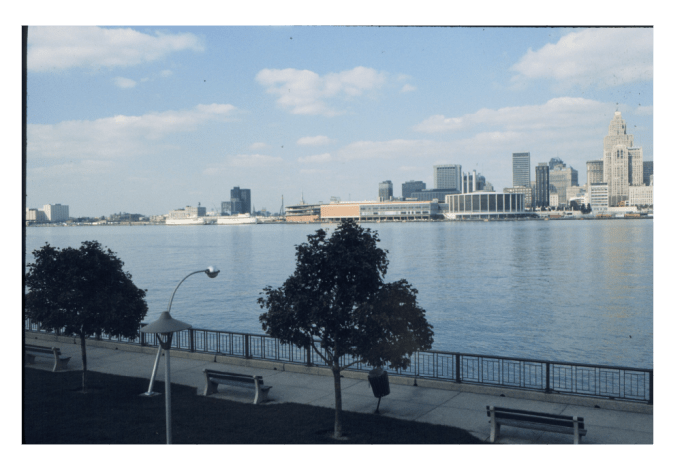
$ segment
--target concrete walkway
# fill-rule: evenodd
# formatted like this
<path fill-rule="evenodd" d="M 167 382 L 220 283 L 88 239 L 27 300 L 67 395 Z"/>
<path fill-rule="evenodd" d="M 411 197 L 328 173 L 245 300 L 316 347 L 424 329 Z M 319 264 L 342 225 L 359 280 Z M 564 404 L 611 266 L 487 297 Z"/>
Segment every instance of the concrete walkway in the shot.
<path fill-rule="evenodd" d="M 418 386 L 413 386 L 413 379 L 391 377 L 390 394 L 382 399 L 380 409 L 381 415 L 408 420 L 459 427 L 468 431 L 480 439 L 489 441 L 490 427 L 485 406 L 490 405 L 583 417 L 587 432 L 581 444 L 653 444 L 653 406 L 563 395 L 546 395 L 542 393 L 466 385 L 418 379 Z M 272 386 L 269 397 L 275 402 L 289 402 L 334 408 L 333 380 L 329 370 L 325 369 L 204 354 L 171 351 L 171 378 L 173 383 L 196 387 L 200 395 L 204 389 L 204 368 L 247 374 L 261 375 L 266 386 Z M 91 371 L 149 379 L 155 359 L 156 349 L 108 342 L 89 341 L 87 352 L 88 368 Z M 342 382 L 343 410 L 364 413 L 373 413 L 377 405 L 365 373 L 344 371 Z M 508 444 L 573 444 L 572 436 L 503 426 L 497 443 Z M 27 344 L 59 347 L 64 355 L 73 357 L 69 363 L 69 370 L 81 370 L 80 346 L 72 339 L 26 332 L 25 339 Z M 215 397 L 252 403 L 253 394 L 250 390 L 221 386 Z M 50 370 L 54 364 L 52 360 L 37 358 L 36 364 L 28 367 Z M 164 362 L 161 362 L 156 380 L 164 380 Z M 157 396 L 152 401 L 162 401 L 162 396 Z M 149 382 L 144 381 L 145 392 Z"/>

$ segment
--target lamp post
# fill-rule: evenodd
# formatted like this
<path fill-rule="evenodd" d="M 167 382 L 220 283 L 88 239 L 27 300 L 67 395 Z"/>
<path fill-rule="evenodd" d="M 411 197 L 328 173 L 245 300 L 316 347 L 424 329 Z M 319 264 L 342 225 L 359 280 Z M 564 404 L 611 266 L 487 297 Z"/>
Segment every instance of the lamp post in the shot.
<path fill-rule="evenodd" d="M 174 296 L 178 288 L 184 281 L 186 279 L 192 275 L 203 272 L 210 278 L 215 278 L 221 272 L 214 266 L 210 266 L 206 269 L 192 272 L 183 278 L 178 284 L 172 294 L 166 312 L 169 313 L 170 311 Z M 161 353 L 163 349 L 161 344 L 159 342 L 159 345 L 150 381 L 148 391 L 140 395 L 143 396 L 150 397 L 159 395 L 160 393 L 152 391 L 159 364 Z M 143 329 L 142 332 L 148 332 Z M 192 326 L 188 326 L 187 328 L 181 328 L 186 329 Z"/>
<path fill-rule="evenodd" d="M 172 444 L 171 403 L 170 360 L 170 351 L 173 335 L 173 333 L 190 328 L 192 325 L 173 319 L 169 313 L 175 292 L 182 282 L 189 276 L 200 272 L 204 272 L 211 278 L 217 277 L 219 271 L 214 267 L 210 267 L 205 270 L 196 271 L 183 278 L 175 289 L 171 297 L 167 311 L 162 312 L 160 318 L 141 329 L 142 333 L 155 333 L 159 342 L 159 349 L 149 389 L 150 393 L 157 368 L 161 350 L 165 350 L 165 359 L 166 363 L 165 376 L 165 397 L 166 419 L 166 444 Z"/>

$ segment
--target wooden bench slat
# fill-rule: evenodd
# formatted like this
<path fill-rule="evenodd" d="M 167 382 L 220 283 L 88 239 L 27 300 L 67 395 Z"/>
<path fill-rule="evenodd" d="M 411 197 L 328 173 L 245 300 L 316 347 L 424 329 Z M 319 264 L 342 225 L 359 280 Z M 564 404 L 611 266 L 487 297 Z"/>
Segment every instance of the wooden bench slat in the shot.
<path fill-rule="evenodd" d="M 567 427 L 553 425 L 549 425 L 533 422 L 509 420 L 509 419 L 498 420 L 498 424 L 509 426 L 530 429 L 567 434 L 573 434 L 574 432 L 573 424 Z M 579 428 L 579 435 L 582 436 L 586 435 L 586 430 Z"/>
<path fill-rule="evenodd" d="M 545 417 L 540 417 L 535 415 L 531 415 L 507 413 L 496 412 L 496 416 L 498 420 L 507 420 L 533 422 L 550 425 L 552 426 L 573 427 L 573 417 L 569 417 L 569 419 L 556 419 Z M 583 419 L 579 418 L 578 421 L 579 425 L 583 425 Z"/>
<path fill-rule="evenodd" d="M 564 419 L 571 419 L 572 417 L 570 416 L 555 414 L 538 412 L 500 407 L 495 407 L 497 412 L 520 413 L 529 415 L 555 418 Z M 579 416 L 579 420 L 583 420 L 583 418 Z M 487 412 L 491 412 L 490 411 L 487 406 Z"/>

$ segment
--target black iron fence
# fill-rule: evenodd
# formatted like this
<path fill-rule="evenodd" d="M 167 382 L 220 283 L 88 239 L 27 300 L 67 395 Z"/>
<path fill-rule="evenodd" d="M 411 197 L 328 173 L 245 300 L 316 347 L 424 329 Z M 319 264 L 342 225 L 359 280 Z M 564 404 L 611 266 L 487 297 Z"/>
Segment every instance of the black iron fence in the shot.
<path fill-rule="evenodd" d="M 408 377 L 539 391 L 549 393 L 587 396 L 653 404 L 653 369 L 644 369 L 624 367 L 573 363 L 436 351 L 414 352 L 409 368 L 395 371 L 391 374 Z M 313 348 L 299 348 L 281 343 L 279 339 L 264 335 L 191 328 L 174 334 L 171 349 L 323 367 L 325 363 Z M 91 337 L 107 341 L 157 347 L 156 334 L 141 332 L 136 338 L 128 339 L 123 337 L 99 336 Z M 26 319 L 25 330 L 37 332 L 49 332 Z M 361 363 L 350 365 L 349 370 L 370 371 L 372 366 Z M 345 367 L 356 359 L 346 356 L 340 361 Z"/>

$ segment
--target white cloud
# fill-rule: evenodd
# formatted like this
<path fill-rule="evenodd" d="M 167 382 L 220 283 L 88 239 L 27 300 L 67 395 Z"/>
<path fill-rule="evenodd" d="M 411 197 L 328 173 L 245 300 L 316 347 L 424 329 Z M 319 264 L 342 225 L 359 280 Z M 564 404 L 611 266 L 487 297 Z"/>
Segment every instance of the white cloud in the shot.
<path fill-rule="evenodd" d="M 319 174 L 326 174 L 330 172 L 326 169 L 301 169 L 299 174 L 312 174 L 310 175 Z"/>
<path fill-rule="evenodd" d="M 416 90 L 416 87 L 409 84 L 405 84 L 401 90 L 402 93 L 414 91 Z"/>
<path fill-rule="evenodd" d="M 196 36 L 190 33 L 171 34 L 157 31 L 154 35 L 145 34 L 129 28 L 102 28 L 94 26 L 43 26 L 29 28 L 28 37 L 27 66 L 29 71 L 38 72 L 55 71 L 77 67 L 97 68 L 104 67 L 110 68 L 131 66 L 160 59 L 171 53 L 185 50 L 204 51 L 203 42 Z"/>
<path fill-rule="evenodd" d="M 208 167 L 202 172 L 206 175 L 217 175 L 223 172 L 242 167 L 249 168 L 267 167 L 274 166 L 279 166 L 284 163 L 283 158 L 260 154 L 239 154 L 230 156 L 221 164 Z"/>
<path fill-rule="evenodd" d="M 256 76 L 256 81 L 267 88 L 268 93 L 279 96 L 277 103 L 294 114 L 300 114 L 334 116 L 343 113 L 330 107 L 325 101 L 338 97 L 345 98 L 358 97 L 370 91 L 380 88 L 385 83 L 385 75 L 373 69 L 359 66 L 353 69 L 336 73 L 329 73 L 322 77 L 316 73 L 308 70 L 286 69 L 263 69 Z"/>
<path fill-rule="evenodd" d="M 164 70 L 163 70 L 159 73 L 160 77 L 166 78 L 171 76 L 173 74 L 172 70 L 166 70 L 168 69 Z"/>
<path fill-rule="evenodd" d="M 580 126 L 593 122 L 597 122 L 602 115 L 609 114 L 610 105 L 593 100 L 575 97 L 559 97 L 550 100 L 544 104 L 515 107 L 507 107 L 495 110 L 485 108 L 473 113 L 457 117 L 448 118 L 443 115 L 434 115 L 412 128 L 416 131 L 431 133 L 468 129 L 482 125 L 487 126 L 504 128 L 508 130 L 528 130 L 548 128 L 554 129 L 571 126 L 576 123 Z"/>
<path fill-rule="evenodd" d="M 89 121 L 66 121 L 51 125 L 39 124 L 28 124 L 28 141 L 27 145 L 28 159 L 122 159 L 137 155 L 141 155 L 171 146 L 162 139 L 175 133 L 190 132 L 210 121 L 225 119 L 237 109 L 232 105 L 224 104 L 197 105 L 194 109 L 151 113 L 140 116 L 127 116 L 121 115 Z"/>
<path fill-rule="evenodd" d="M 314 155 L 298 158 L 298 162 L 303 163 L 318 163 L 331 162 L 332 158 L 330 153 L 326 153 L 322 154 Z"/>
<path fill-rule="evenodd" d="M 653 76 L 653 30 L 649 28 L 594 28 L 570 33 L 561 38 L 556 44 L 548 44 L 537 51 L 530 50 L 510 69 L 518 73 L 512 79 L 513 86 L 521 86 L 531 79 L 552 79 L 557 81 L 559 87 L 579 86 L 585 88 L 592 87 L 603 88 L 627 83 L 652 80 Z"/>
<path fill-rule="evenodd" d="M 646 116 L 652 115 L 653 111 L 653 106 L 639 106 L 634 110 L 634 114 L 639 115 L 648 115 Z"/>
<path fill-rule="evenodd" d="M 314 136 L 304 137 L 300 138 L 297 142 L 298 145 L 311 146 L 316 146 L 329 144 L 333 141 L 326 136 L 320 135 L 318 136 Z"/>
<path fill-rule="evenodd" d="M 133 80 L 128 78 L 120 77 L 115 77 L 113 80 L 116 86 L 120 88 L 133 88 L 136 86 L 136 82 Z"/>
<path fill-rule="evenodd" d="M 253 150 L 262 149 L 268 147 L 269 147 L 269 145 L 263 142 L 255 142 L 249 146 L 249 149 Z"/>

